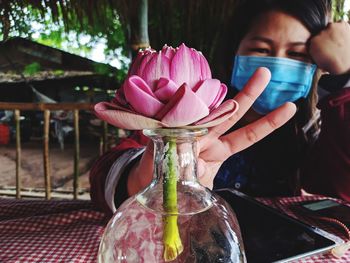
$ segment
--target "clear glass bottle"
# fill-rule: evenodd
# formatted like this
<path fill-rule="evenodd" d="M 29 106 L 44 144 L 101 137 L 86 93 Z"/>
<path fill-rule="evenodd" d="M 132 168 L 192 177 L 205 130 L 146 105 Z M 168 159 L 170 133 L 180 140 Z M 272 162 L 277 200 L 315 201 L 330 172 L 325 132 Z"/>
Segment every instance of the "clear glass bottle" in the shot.
<path fill-rule="evenodd" d="M 98 263 L 125 262 L 201 262 L 246 262 L 245 255 L 238 222 L 234 213 L 228 204 L 220 197 L 199 183 L 197 179 L 197 159 L 196 140 L 208 131 L 205 129 L 156 129 L 152 130 L 144 130 L 144 134 L 152 139 L 154 143 L 154 177 L 150 185 L 142 191 L 126 200 L 118 209 L 108 224 L 101 241 L 98 256 Z"/>

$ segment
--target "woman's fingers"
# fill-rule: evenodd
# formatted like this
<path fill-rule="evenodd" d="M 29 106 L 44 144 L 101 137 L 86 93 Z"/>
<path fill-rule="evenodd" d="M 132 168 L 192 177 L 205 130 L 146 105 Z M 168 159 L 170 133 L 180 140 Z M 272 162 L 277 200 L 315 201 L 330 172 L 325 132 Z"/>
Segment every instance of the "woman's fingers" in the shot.
<path fill-rule="evenodd" d="M 271 77 L 271 74 L 268 68 L 263 67 L 259 67 L 254 73 L 245 86 L 242 91 L 237 94 L 234 98 L 239 104 L 239 110 L 237 111 L 238 117 L 239 120 L 248 110 L 257 98 L 263 91 L 269 82 Z"/>
<path fill-rule="evenodd" d="M 295 114 L 296 110 L 295 104 L 288 102 L 272 112 L 256 121 L 233 132 L 221 137 L 221 142 L 227 147 L 225 152 L 229 154 L 227 157 L 244 149 L 252 145 L 266 136 L 284 124 Z"/>
<path fill-rule="evenodd" d="M 262 67 L 256 70 L 245 86 L 242 91 L 237 94 L 234 98 L 239 104 L 239 108 L 237 112 L 225 122 L 219 125 L 214 127 L 209 130 L 209 134 L 211 134 L 217 137 L 221 136 L 223 134 L 233 126 L 248 110 L 257 98 L 263 91 L 269 82 L 271 75 L 270 71 L 266 68 Z"/>

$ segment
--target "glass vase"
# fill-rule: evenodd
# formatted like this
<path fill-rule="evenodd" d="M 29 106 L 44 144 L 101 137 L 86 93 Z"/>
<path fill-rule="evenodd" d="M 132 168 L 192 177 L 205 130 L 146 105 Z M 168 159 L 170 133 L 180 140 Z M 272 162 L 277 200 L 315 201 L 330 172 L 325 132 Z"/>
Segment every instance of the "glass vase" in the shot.
<path fill-rule="evenodd" d="M 199 183 L 197 179 L 197 155 L 196 142 L 198 138 L 206 133 L 206 129 L 156 129 L 152 130 L 144 130 L 144 134 L 152 139 L 154 143 L 154 178 L 147 188 L 126 200 L 119 208 L 107 225 L 99 247 L 98 258 L 98 263 L 127 262 L 201 262 L 246 262 L 245 255 L 238 222 L 234 213 L 229 205 L 220 197 Z"/>

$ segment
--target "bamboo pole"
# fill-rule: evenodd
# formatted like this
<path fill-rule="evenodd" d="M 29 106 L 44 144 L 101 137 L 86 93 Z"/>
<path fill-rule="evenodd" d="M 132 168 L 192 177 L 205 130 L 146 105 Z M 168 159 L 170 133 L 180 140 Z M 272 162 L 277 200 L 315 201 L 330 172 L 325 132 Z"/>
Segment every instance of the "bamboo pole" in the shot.
<path fill-rule="evenodd" d="M 131 30 L 129 35 L 133 59 L 137 56 L 138 50 L 150 47 L 149 37 L 148 30 L 148 0 L 137 0 L 135 1 L 130 1 L 129 12 L 128 17 L 129 15 L 130 26 Z"/>
<path fill-rule="evenodd" d="M 50 170 L 49 151 L 49 133 L 50 115 L 50 111 L 48 110 L 44 110 L 44 135 L 43 142 L 44 140 L 43 147 L 44 170 L 45 184 L 45 196 L 47 200 L 51 200 L 51 185 Z"/>
<path fill-rule="evenodd" d="M 21 148 L 20 129 L 20 112 L 17 108 L 14 112 L 15 117 L 16 129 L 16 198 L 19 199 L 21 198 L 21 180 L 20 176 L 21 162 Z"/>
<path fill-rule="evenodd" d="M 74 199 L 77 199 L 78 197 L 79 183 L 79 162 L 80 148 L 80 144 L 79 133 L 80 135 L 79 128 L 79 110 L 75 109 L 77 110 L 74 110 L 74 120 L 75 140 L 75 145 L 74 164 L 74 170 L 73 187 L 73 191 Z"/>

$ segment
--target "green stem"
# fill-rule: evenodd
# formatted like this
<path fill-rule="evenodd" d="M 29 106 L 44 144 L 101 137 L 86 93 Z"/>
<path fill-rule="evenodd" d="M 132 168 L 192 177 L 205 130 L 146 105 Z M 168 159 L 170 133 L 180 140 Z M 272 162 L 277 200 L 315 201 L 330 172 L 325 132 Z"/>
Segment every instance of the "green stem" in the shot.
<path fill-rule="evenodd" d="M 164 243 L 164 261 L 171 261 L 177 258 L 178 255 L 183 251 L 183 247 L 180 236 L 177 221 L 178 216 L 177 215 L 178 211 L 177 206 L 177 182 L 178 178 L 177 159 L 177 154 L 176 139 L 170 139 L 168 143 L 168 148 L 165 155 L 167 167 L 164 178 L 163 187 L 163 204 L 165 212 L 169 214 L 164 217 L 163 241 Z"/>

